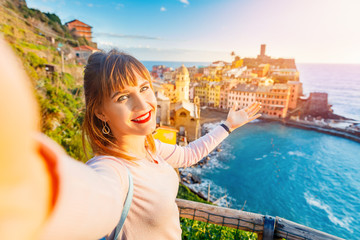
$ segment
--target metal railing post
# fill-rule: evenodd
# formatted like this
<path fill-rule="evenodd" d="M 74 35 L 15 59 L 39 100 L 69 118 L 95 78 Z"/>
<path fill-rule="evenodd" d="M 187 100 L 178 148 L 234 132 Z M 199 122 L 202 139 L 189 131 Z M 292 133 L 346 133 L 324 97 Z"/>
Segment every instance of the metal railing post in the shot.
<path fill-rule="evenodd" d="M 264 218 L 264 227 L 263 236 L 263 240 L 273 240 L 275 228 L 275 218 L 271 216 L 266 215 Z"/>

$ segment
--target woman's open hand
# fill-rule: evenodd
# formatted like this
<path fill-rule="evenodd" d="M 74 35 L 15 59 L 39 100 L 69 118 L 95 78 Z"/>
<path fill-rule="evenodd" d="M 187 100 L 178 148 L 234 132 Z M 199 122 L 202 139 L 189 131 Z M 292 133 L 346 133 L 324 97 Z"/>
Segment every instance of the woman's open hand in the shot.
<path fill-rule="evenodd" d="M 245 108 L 239 110 L 235 110 L 237 109 L 237 104 L 235 101 L 235 103 L 230 110 L 228 114 L 227 119 L 224 124 L 232 131 L 239 127 L 240 127 L 253 120 L 261 116 L 261 114 L 256 114 L 260 109 L 261 107 L 259 102 L 255 102 L 253 103 L 249 106 Z"/>

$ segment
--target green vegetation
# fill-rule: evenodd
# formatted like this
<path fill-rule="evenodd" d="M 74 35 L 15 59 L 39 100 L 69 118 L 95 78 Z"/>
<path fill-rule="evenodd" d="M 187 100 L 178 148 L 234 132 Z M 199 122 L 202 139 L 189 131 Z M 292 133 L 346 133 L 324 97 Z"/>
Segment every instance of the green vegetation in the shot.
<path fill-rule="evenodd" d="M 82 139 L 81 128 L 84 117 L 83 87 L 79 83 L 81 79 L 77 80 L 69 73 L 62 74 L 58 72 L 61 68 L 59 64 L 60 55 L 43 34 L 39 34 L 38 30 L 20 19 L 1 9 L 2 19 L 0 26 L 0 31 L 4 33 L 5 38 L 22 61 L 24 68 L 34 87 L 34 94 L 38 100 L 41 117 L 41 131 L 60 144 L 66 151 L 69 155 L 78 160 L 86 161 L 82 145 Z M 20 2 L 8 2 L 7 7 L 18 13 L 20 17 L 37 19 L 62 35 L 69 33 L 66 27 L 62 26 L 58 16 L 50 13 L 43 13 L 36 9 L 28 8 L 25 3 Z M 55 72 L 51 73 L 46 73 L 45 68 L 45 64 L 52 64 L 55 68 Z M 72 68 L 82 67 L 73 64 Z"/>
<path fill-rule="evenodd" d="M 179 187 L 177 198 L 189 200 L 199 202 L 211 204 L 213 204 L 201 198 L 197 195 L 192 192 L 191 191 L 189 188 L 182 184 L 180 184 Z"/>
<path fill-rule="evenodd" d="M 82 147 L 82 141 L 81 128 L 84 117 L 83 107 L 84 109 L 84 103 L 80 95 L 81 95 L 80 86 L 76 86 L 73 77 L 69 74 L 65 74 L 61 86 L 59 83 L 59 78 L 54 81 L 46 78 L 38 82 L 38 87 L 42 86 L 40 91 L 45 93 L 45 95 L 38 92 L 37 96 L 40 103 L 42 120 L 42 131 L 47 135 L 63 146 L 69 155 L 77 159 L 85 161 L 85 156 Z"/>
<path fill-rule="evenodd" d="M 13 36 L 14 32 L 14 28 L 11 26 L 6 24 L 2 24 L 1 28 L 0 29 L 5 35 Z"/>
<path fill-rule="evenodd" d="M 40 50 L 40 51 L 49 49 L 49 47 L 47 46 L 35 44 L 23 41 L 22 40 L 19 44 L 20 46 L 31 49 L 36 50 Z M 57 50 L 53 47 L 50 48 L 54 51 Z"/>
<path fill-rule="evenodd" d="M 203 222 L 185 218 L 181 218 L 180 220 L 182 231 L 182 239 L 186 240 L 191 239 L 230 239 L 240 239 L 253 240 L 257 239 L 257 234 L 236 229 Z M 201 198 L 197 195 L 191 192 L 189 188 L 182 184 L 180 184 L 178 193 L 177 198 L 200 202 L 209 204 L 213 203 L 208 202 Z"/>
<path fill-rule="evenodd" d="M 25 5 L 21 5 L 19 8 L 20 13 L 22 14 L 25 19 L 30 18 L 34 18 L 39 20 L 44 23 L 45 23 L 51 27 L 55 32 L 64 36 L 69 33 L 69 32 L 66 27 L 62 25 L 60 18 L 55 14 L 51 13 L 44 13 L 36 9 L 30 8 L 29 8 Z"/>
<path fill-rule="evenodd" d="M 225 227 L 218 225 L 198 221 L 189 219 L 181 218 L 182 239 L 186 240 L 191 239 L 199 239 L 203 240 L 212 239 L 231 240 L 235 239 L 250 240 L 254 240 L 258 239 L 257 234 L 240 230 L 233 228 Z"/>

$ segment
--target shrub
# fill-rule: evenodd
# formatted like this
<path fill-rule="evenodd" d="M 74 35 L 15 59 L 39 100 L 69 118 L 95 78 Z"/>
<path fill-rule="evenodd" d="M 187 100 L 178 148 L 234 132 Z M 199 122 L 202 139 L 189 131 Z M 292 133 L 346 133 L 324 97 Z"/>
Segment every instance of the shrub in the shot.
<path fill-rule="evenodd" d="M 26 58 L 30 65 L 35 68 L 40 67 L 41 67 L 47 63 L 47 60 L 38 56 L 38 55 L 32 52 L 28 52 L 26 56 Z"/>

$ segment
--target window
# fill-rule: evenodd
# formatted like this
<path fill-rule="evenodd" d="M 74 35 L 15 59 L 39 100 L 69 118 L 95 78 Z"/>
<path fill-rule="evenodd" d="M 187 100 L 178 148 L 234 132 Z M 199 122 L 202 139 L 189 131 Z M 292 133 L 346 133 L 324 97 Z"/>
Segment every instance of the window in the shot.
<path fill-rule="evenodd" d="M 187 116 L 186 112 L 181 112 L 179 116 L 182 117 L 186 117 Z"/>

